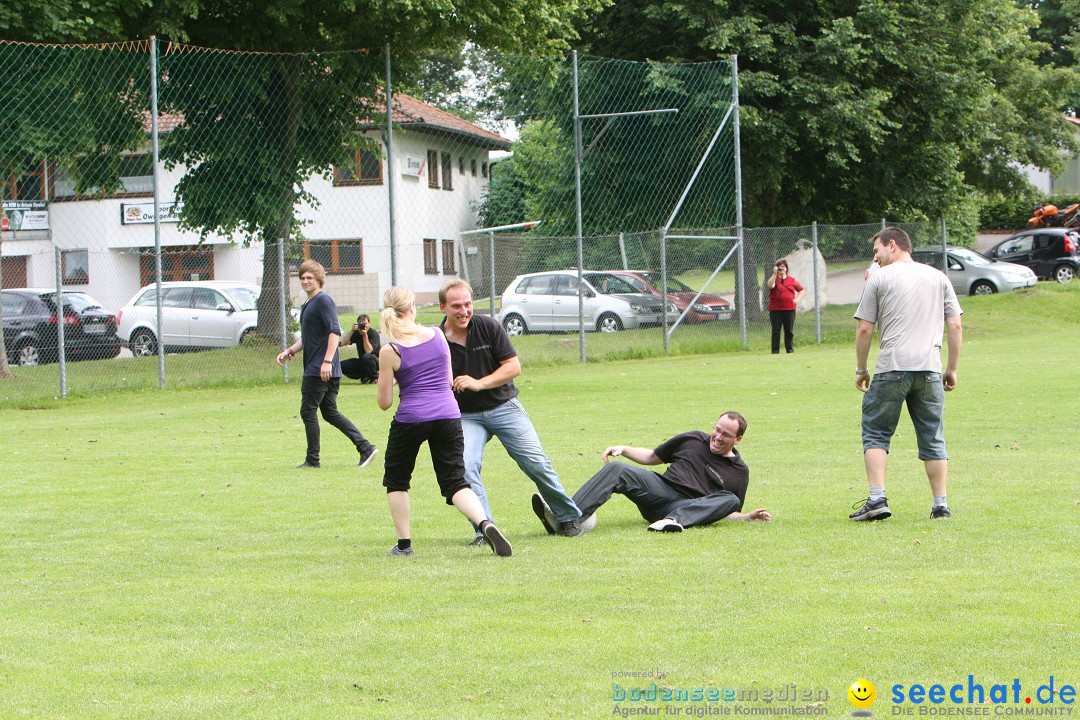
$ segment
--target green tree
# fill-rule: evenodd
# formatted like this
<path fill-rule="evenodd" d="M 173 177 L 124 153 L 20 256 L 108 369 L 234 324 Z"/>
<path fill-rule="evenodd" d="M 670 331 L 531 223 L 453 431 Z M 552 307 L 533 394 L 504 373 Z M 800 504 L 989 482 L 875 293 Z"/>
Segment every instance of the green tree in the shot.
<path fill-rule="evenodd" d="M 281 332 L 276 303 L 278 295 L 277 246 L 300 232 L 295 210 L 302 201 L 314 201 L 302 192 L 303 181 L 345 159 L 345 148 L 354 143 L 359 118 L 381 123 L 380 96 L 384 63 L 379 51 L 336 52 L 356 48 L 409 48 L 409 54 L 394 55 L 394 75 L 404 86 L 415 86 L 433 54 L 456 54 L 466 41 L 493 47 L 524 48 L 541 51 L 563 48 L 574 35 L 573 24 L 602 0 L 474 0 L 453 2 L 404 0 L 234 2 L 230 0 L 191 0 L 178 37 L 196 45 L 232 50 L 289 53 L 321 52 L 334 54 L 249 56 L 181 54 L 163 64 L 163 97 L 167 98 L 167 110 L 184 120 L 163 151 L 168 162 L 191 168 L 177 188 L 177 199 L 184 202 L 182 224 L 203 233 L 242 234 L 246 239 L 259 238 L 264 242 L 263 290 L 259 303 L 259 334 L 277 339 Z M 225 204 L 220 193 L 227 181 L 240 201 Z"/>
<path fill-rule="evenodd" d="M 745 208 L 747 225 L 799 224 L 811 221 L 860 222 L 870 217 L 936 218 L 972 204 L 964 201 L 975 193 L 1014 192 L 1026 184 L 1015 163 L 1058 167 L 1058 151 L 1074 143 L 1059 113 L 1073 71 L 1039 66 L 1037 60 L 1044 47 L 1028 35 L 1037 22 L 1035 12 L 1006 0 L 959 0 L 947 3 L 925 3 L 918 0 L 830 0 L 809 4 L 794 1 L 696 0 L 681 3 L 623 0 L 583 25 L 582 39 L 593 53 L 643 59 L 702 61 L 739 55 Z"/>

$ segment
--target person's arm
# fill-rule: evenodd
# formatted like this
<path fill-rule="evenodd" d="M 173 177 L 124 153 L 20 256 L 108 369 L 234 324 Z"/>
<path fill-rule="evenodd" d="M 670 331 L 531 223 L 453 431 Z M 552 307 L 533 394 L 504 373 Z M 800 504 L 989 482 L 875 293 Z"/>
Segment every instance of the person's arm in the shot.
<path fill-rule="evenodd" d="M 482 378 L 477 379 L 467 375 L 460 375 L 453 378 L 453 390 L 459 393 L 466 390 L 481 391 L 501 387 L 520 375 L 521 371 L 520 360 L 516 355 L 501 362 L 499 366 L 490 374 Z"/>
<path fill-rule="evenodd" d="M 376 398 L 378 406 L 384 411 L 390 408 L 393 403 L 393 396 L 394 374 L 400 365 L 400 359 L 391 345 L 384 345 L 381 349 L 379 355 L 379 370 L 377 384 L 377 394 Z"/>
<path fill-rule="evenodd" d="M 658 465 L 664 463 L 655 453 L 653 449 L 625 446 L 619 446 L 612 446 L 605 449 L 602 456 L 603 461 L 606 465 L 612 457 L 624 457 L 631 461 L 641 465 Z"/>
<path fill-rule="evenodd" d="M 371 354 L 374 352 L 373 345 L 370 338 L 370 328 L 366 327 L 360 334 L 363 346 L 363 354 Z"/>
<path fill-rule="evenodd" d="M 957 386 L 957 370 L 962 341 L 962 324 L 960 315 L 955 315 L 946 319 L 948 354 L 946 369 L 943 378 L 944 389 L 949 392 Z"/>
<path fill-rule="evenodd" d="M 775 266 L 773 272 L 767 280 L 767 286 L 771 291 L 775 287 L 776 281 L 776 271 Z"/>
<path fill-rule="evenodd" d="M 869 388 L 871 377 L 867 364 L 869 352 L 874 331 L 875 324 L 858 318 L 856 332 L 856 376 L 855 385 L 858 390 L 864 392 Z"/>
<path fill-rule="evenodd" d="M 772 521 L 772 515 L 765 508 L 759 508 L 748 513 L 734 512 L 726 516 L 724 519 L 743 521 L 752 521 L 756 520 L 767 521 Z"/>
<path fill-rule="evenodd" d="M 302 346 L 301 341 L 296 341 L 276 356 L 276 362 L 282 367 L 298 353 Z"/>
<path fill-rule="evenodd" d="M 339 345 L 341 336 L 331 331 L 328 335 L 326 350 L 326 357 L 323 359 L 320 370 L 320 378 L 324 381 L 328 381 L 331 377 L 333 369 L 333 359 Z"/>
<path fill-rule="evenodd" d="M 796 280 L 794 280 L 794 290 L 795 288 L 794 302 L 797 304 L 805 292 L 804 287 Z"/>

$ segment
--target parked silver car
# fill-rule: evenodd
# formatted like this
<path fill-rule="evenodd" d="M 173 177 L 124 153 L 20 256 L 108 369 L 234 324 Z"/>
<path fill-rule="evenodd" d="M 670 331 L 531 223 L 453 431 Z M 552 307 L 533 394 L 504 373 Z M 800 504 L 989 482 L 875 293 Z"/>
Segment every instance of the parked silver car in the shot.
<path fill-rule="evenodd" d="M 261 289 L 252 283 L 237 281 L 183 281 L 162 283 L 162 298 L 161 341 L 167 350 L 233 347 L 257 326 L 256 302 Z M 157 353 L 158 336 L 156 315 L 157 289 L 154 284 L 141 289 L 118 314 L 117 334 L 129 347 L 135 356 L 151 356 Z"/>
<path fill-rule="evenodd" d="M 577 270 L 565 270 L 518 275 L 503 292 L 500 321 L 511 336 L 529 332 L 571 331 L 578 329 L 579 319 Z M 659 297 L 638 292 L 625 280 L 613 274 L 590 271 L 583 273 L 583 319 L 586 329 L 602 332 L 615 332 L 620 330 L 660 325 L 665 307 Z M 678 310 L 669 302 L 666 308 L 672 319 L 678 316 Z"/>
<path fill-rule="evenodd" d="M 955 290 L 958 295 L 982 295 L 1034 286 L 1037 282 L 1037 277 L 1030 268 L 1007 262 L 996 261 L 976 251 L 958 247 L 948 247 L 948 276 Z M 942 265 L 942 252 L 940 248 L 912 250 L 912 258 L 917 261 L 940 269 Z"/>

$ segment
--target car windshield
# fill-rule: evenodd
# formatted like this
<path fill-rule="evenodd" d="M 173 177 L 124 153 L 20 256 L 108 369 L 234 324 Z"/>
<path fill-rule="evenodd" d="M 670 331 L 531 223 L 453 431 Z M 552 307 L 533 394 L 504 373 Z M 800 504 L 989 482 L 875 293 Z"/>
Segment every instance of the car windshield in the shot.
<path fill-rule="evenodd" d="M 995 262 L 995 261 L 979 252 L 968 249 L 957 248 L 950 250 L 950 254 L 956 257 L 963 262 L 977 266 L 982 266 L 989 265 Z"/>
<path fill-rule="evenodd" d="M 638 292 L 625 278 L 608 273 L 593 273 L 585 275 L 585 278 L 597 291 L 603 294 L 634 294 Z"/>
<path fill-rule="evenodd" d="M 668 280 L 668 288 L 669 292 L 694 292 L 694 290 L 679 280 L 669 275 Z M 660 272 L 644 272 L 640 275 L 649 283 L 659 289 L 662 285 L 662 278 Z"/>
<path fill-rule="evenodd" d="M 228 292 L 233 298 L 241 311 L 256 309 L 256 303 L 259 293 L 246 286 L 228 287 Z"/>
<path fill-rule="evenodd" d="M 89 309 L 100 309 L 101 305 L 91 297 L 83 293 L 72 293 L 64 292 L 63 297 L 64 307 L 75 312 L 82 312 Z M 50 293 L 42 296 L 42 298 L 49 306 L 51 310 L 55 310 L 55 293 Z"/>

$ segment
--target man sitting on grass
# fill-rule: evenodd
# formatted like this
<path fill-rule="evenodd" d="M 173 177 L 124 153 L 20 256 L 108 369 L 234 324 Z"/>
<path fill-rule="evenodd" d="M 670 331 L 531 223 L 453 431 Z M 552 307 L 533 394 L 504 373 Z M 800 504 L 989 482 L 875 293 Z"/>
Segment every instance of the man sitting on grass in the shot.
<path fill-rule="evenodd" d="M 739 412 L 729 411 L 721 415 L 710 435 L 700 431 L 691 431 L 675 436 L 654 449 L 623 446 L 607 447 L 603 453 L 604 467 L 576 492 L 572 499 L 582 513 L 581 526 L 587 530 L 595 525 L 594 512 L 616 493 L 625 495 L 635 504 L 643 517 L 650 522 L 649 531 L 680 532 L 685 528 L 708 525 L 723 519 L 771 521 L 772 515 L 764 509 L 741 513 L 749 478 L 749 469 L 735 448 L 742 438 L 748 423 Z M 664 474 L 621 462 L 609 463 L 610 458 L 618 456 L 646 466 L 669 464 Z"/>

